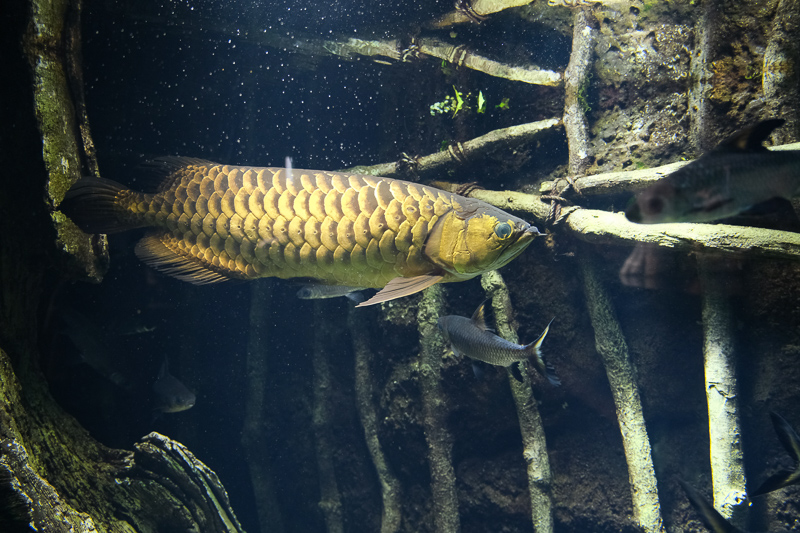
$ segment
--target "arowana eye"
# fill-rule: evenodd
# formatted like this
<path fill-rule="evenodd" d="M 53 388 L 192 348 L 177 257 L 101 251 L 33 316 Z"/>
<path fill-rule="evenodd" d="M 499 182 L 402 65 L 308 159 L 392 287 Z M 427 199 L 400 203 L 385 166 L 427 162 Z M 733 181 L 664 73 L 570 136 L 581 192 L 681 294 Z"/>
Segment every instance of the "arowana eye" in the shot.
<path fill-rule="evenodd" d="M 495 233 L 498 238 L 502 239 L 506 239 L 512 234 L 513 230 L 512 226 L 508 223 L 499 223 L 495 228 Z"/>

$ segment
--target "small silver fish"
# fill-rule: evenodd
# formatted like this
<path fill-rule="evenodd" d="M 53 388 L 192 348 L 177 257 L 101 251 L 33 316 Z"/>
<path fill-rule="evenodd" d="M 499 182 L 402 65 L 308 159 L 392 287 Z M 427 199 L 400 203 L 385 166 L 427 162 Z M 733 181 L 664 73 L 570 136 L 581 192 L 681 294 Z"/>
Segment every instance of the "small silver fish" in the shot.
<path fill-rule="evenodd" d="M 774 198 L 791 198 L 800 192 L 800 150 L 769 151 L 762 143 L 773 131 L 784 123 L 784 119 L 770 119 L 758 123 L 737 133 L 703 156 L 667 176 L 639 194 L 635 203 L 626 210 L 626 217 L 633 222 L 648 223 L 687 222 L 708 222 L 736 215 Z"/>
<path fill-rule="evenodd" d="M 323 299 L 339 297 L 343 296 L 357 303 L 364 302 L 364 297 L 359 291 L 366 289 L 363 287 L 357 287 L 333 285 L 315 284 L 310 284 L 302 287 L 297 293 L 297 297 L 301 299 Z"/>
<path fill-rule="evenodd" d="M 532 343 L 525 345 L 519 345 L 506 340 L 494 334 L 491 329 L 486 327 L 484 315 L 486 300 L 477 309 L 471 318 L 453 315 L 439 317 L 438 326 L 444 337 L 449 342 L 454 353 L 458 356 L 464 356 L 493 365 L 509 368 L 516 379 L 522 381 L 518 363 L 528 360 L 554 387 L 561 384 L 552 366 L 545 362 L 540 350 L 541 345 L 549 330 L 552 320 L 538 338 Z"/>
<path fill-rule="evenodd" d="M 168 361 L 166 358 L 161 366 L 157 380 L 153 383 L 153 390 L 156 396 L 156 405 L 155 410 L 165 413 L 172 413 L 187 410 L 195 405 L 196 397 L 187 387 L 169 372 Z"/>

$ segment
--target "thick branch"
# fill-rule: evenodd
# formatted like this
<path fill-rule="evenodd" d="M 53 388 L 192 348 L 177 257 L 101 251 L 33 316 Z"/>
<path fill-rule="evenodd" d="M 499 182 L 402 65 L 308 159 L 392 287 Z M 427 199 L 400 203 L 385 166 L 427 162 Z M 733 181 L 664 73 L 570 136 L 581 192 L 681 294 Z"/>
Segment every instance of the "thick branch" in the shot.
<path fill-rule="evenodd" d="M 587 79 L 593 53 L 595 32 L 590 23 L 591 18 L 587 9 L 577 10 L 574 16 L 574 23 L 572 49 L 568 66 L 564 74 L 565 84 L 565 107 L 563 120 L 568 140 L 569 158 L 569 176 L 579 176 L 584 174 L 590 163 L 588 127 L 584 110 Z"/>
<path fill-rule="evenodd" d="M 448 13 L 425 26 L 435 29 L 447 27 L 455 24 L 459 24 L 469 22 L 475 22 L 494 13 L 511 8 L 526 5 L 532 2 L 532 0 L 474 0 L 468 3 L 469 7 L 466 9 L 457 9 Z"/>
<path fill-rule="evenodd" d="M 646 533 L 664 532 L 660 511 L 657 486 L 653 465 L 651 450 L 635 376 L 635 370 L 629 356 L 627 345 L 608 295 L 597 276 L 591 259 L 583 255 L 581 261 L 588 310 L 595 335 L 595 344 L 598 353 L 602 358 L 614 399 L 627 463 L 631 488 L 634 519 Z"/>
<path fill-rule="evenodd" d="M 425 290 L 418 310 L 417 319 L 420 341 L 420 384 L 422 392 L 422 401 L 423 421 L 429 454 L 428 458 L 431 475 L 431 495 L 437 533 L 455 533 L 460 531 L 460 523 L 458 502 L 452 458 L 452 437 L 447 427 L 447 404 L 441 384 L 441 370 L 442 357 L 445 352 L 445 343 L 438 331 L 437 322 L 438 317 L 443 315 L 444 287 L 437 284 Z"/>
<path fill-rule="evenodd" d="M 512 392 L 517 410 L 523 445 L 523 457 L 526 463 L 534 533 L 552 533 L 553 529 L 552 500 L 550 495 L 552 478 L 543 424 L 531 386 L 530 376 L 523 372 L 523 383 L 519 382 L 515 379 L 509 379 Z M 511 325 L 512 319 L 512 308 L 508 289 L 500 273 L 496 270 L 483 274 L 481 282 L 487 296 L 491 298 L 496 321 L 497 333 L 502 337 L 514 343 L 519 343 L 518 335 Z"/>
<path fill-rule="evenodd" d="M 715 268 L 715 258 L 700 254 L 698 261 L 700 279 L 704 289 L 703 296 L 704 362 L 709 425 L 710 457 L 715 508 L 726 518 L 733 518 L 737 525 L 744 526 L 746 493 L 745 477 L 738 403 L 738 390 L 736 378 L 736 363 L 734 341 L 736 327 L 734 321 L 731 303 L 727 297 L 726 280 Z"/>

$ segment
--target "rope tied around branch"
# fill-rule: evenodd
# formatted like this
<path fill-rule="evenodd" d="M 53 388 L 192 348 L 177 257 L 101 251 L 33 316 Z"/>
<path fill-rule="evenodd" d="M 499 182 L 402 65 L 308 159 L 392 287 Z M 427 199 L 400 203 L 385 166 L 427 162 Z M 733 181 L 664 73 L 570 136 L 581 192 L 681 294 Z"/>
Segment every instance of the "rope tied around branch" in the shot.
<path fill-rule="evenodd" d="M 580 195 L 580 190 L 573 177 L 568 176 L 562 180 L 556 180 L 549 194 L 540 196 L 541 201 L 550 201 L 550 209 L 547 217 L 545 223 L 551 226 L 556 226 L 565 220 L 571 213 L 580 208 L 579 206 L 568 206 L 562 209 L 562 204 L 566 204 L 570 201 L 563 197 L 570 189 L 574 189 L 576 193 Z M 563 189 L 560 185 L 565 182 Z"/>

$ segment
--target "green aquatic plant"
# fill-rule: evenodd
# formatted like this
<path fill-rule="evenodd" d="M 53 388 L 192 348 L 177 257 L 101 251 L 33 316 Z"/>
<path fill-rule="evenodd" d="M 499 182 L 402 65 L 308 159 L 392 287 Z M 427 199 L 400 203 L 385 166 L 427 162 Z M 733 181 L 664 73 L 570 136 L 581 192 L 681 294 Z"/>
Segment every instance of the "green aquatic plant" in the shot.
<path fill-rule="evenodd" d="M 487 106 L 486 101 L 483 95 L 482 91 L 479 91 L 478 98 L 478 104 L 477 111 L 480 115 L 481 114 L 485 113 Z"/>
<path fill-rule="evenodd" d="M 455 94 L 455 106 L 453 110 L 453 117 L 461 110 L 464 104 L 464 100 L 461 93 L 457 90 L 455 86 L 453 86 Z"/>
<path fill-rule="evenodd" d="M 504 97 L 499 104 L 495 105 L 495 108 L 502 109 L 500 110 L 505 110 L 509 109 L 509 97 Z"/>
<path fill-rule="evenodd" d="M 586 76 L 580 85 L 578 90 L 577 97 L 580 104 L 585 114 L 591 112 L 592 108 L 588 101 L 587 96 L 588 91 L 592 76 L 591 70 Z"/>

